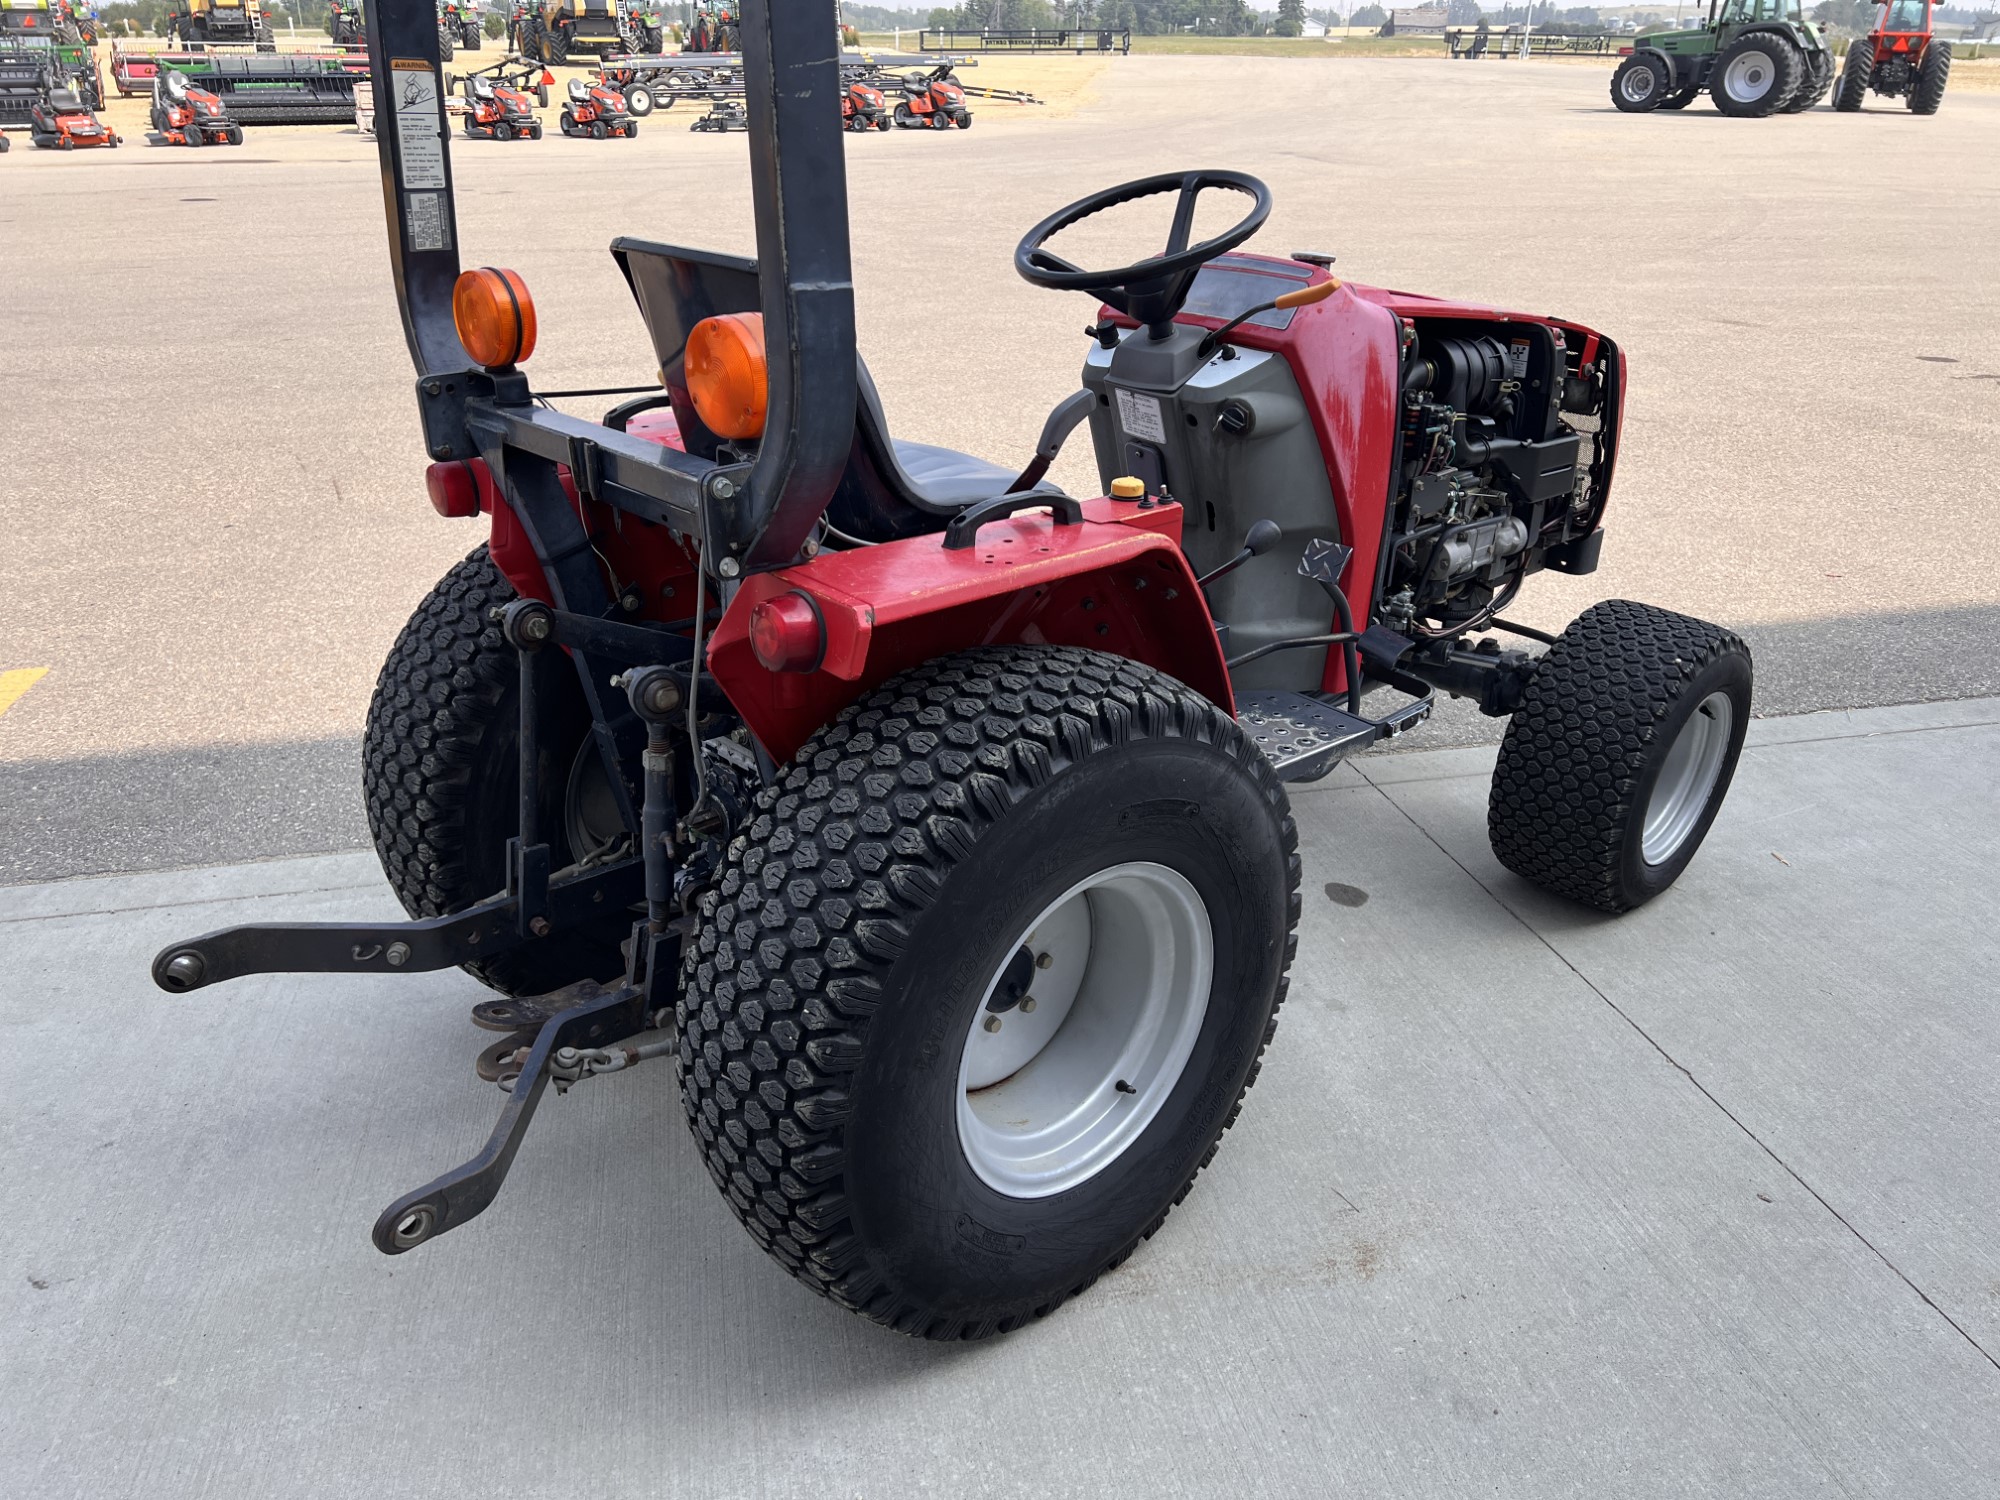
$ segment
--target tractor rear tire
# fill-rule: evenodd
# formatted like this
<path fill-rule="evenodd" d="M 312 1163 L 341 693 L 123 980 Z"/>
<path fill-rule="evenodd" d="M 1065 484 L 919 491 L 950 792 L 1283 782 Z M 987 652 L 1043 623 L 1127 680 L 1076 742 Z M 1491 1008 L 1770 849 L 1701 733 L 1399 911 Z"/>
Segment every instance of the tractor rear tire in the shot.
<path fill-rule="evenodd" d="M 1489 836 L 1495 855 L 1505 867 L 1552 892 L 1612 914 L 1636 908 L 1671 886 L 1700 846 L 1728 790 L 1750 716 L 1753 671 L 1749 650 L 1737 636 L 1715 625 L 1648 605 L 1613 599 L 1594 606 L 1573 622 L 1544 656 L 1503 737 L 1489 797 Z"/>
<path fill-rule="evenodd" d="M 1838 112 L 1856 112 L 1862 108 L 1872 83 L 1874 46 L 1868 37 L 1859 37 L 1850 44 L 1834 96 L 1833 107 Z"/>
<path fill-rule="evenodd" d="M 1952 45 L 1947 42 L 1932 40 L 1928 45 L 1908 98 L 1908 107 L 1913 114 L 1934 115 L 1940 107 L 1945 93 L 1952 62 Z"/>
<path fill-rule="evenodd" d="M 571 47 L 570 36 L 561 26 L 545 28 L 542 39 L 543 61 L 552 66 L 566 65 L 569 60 Z"/>
<path fill-rule="evenodd" d="M 1237 1114 L 1277 1025 L 1300 912 L 1297 837 L 1283 786 L 1232 719 L 1183 684 L 1132 661 L 1072 648 L 1009 646 L 941 658 L 888 681 L 814 736 L 764 792 L 703 905 L 676 1012 L 683 1100 L 706 1167 L 753 1238 L 808 1288 L 884 1326 L 933 1340 L 980 1339 L 1045 1315 L 1126 1259 L 1186 1194 Z"/>
<path fill-rule="evenodd" d="M 1799 88 L 1806 63 L 1798 48 L 1776 32 L 1751 32 L 1726 47 L 1715 62 L 1709 89 L 1718 111 L 1739 118 L 1765 118 L 1779 110 Z"/>
<path fill-rule="evenodd" d="M 1820 52 L 1806 56 L 1800 87 L 1795 95 L 1782 106 L 1780 113 L 1793 114 L 1804 112 L 1816 105 L 1824 98 L 1832 85 L 1834 75 L 1831 53 Z"/>
<path fill-rule="evenodd" d="M 1650 112 L 1661 105 L 1668 91 L 1667 81 L 1661 66 L 1654 58 L 1641 54 L 1634 54 L 1619 64 L 1610 83 L 1610 94 L 1615 107 L 1621 112 L 1636 113 Z"/>
<path fill-rule="evenodd" d="M 489 614 L 517 597 L 482 545 L 449 572 L 423 601 L 392 647 L 370 703 L 363 746 L 363 790 L 371 834 L 385 873 L 407 913 L 419 919 L 450 913 L 497 893 L 506 883 L 506 844 L 518 826 L 518 661 Z M 543 762 L 540 830 L 550 845 L 553 869 L 572 864 L 571 784 L 591 724 L 574 669 L 561 651 L 537 655 L 538 740 Z M 620 944 L 629 933 L 630 916 L 616 911 L 585 927 L 537 940 L 494 958 L 466 964 L 467 971 L 503 994 L 544 994 L 584 978 L 606 980 L 623 972 Z"/>

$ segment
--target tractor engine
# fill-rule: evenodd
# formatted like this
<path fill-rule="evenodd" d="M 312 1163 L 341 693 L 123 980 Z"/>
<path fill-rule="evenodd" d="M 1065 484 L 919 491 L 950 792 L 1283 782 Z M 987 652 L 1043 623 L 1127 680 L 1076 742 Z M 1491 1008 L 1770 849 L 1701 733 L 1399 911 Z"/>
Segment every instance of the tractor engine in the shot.
<path fill-rule="evenodd" d="M 1544 566 L 1584 573 L 1594 566 L 1600 466 L 1608 461 L 1602 433 L 1608 347 L 1587 366 L 1560 329 L 1529 323 L 1418 320 L 1411 332 L 1402 393 L 1401 465 L 1394 496 L 1383 586 L 1383 616 L 1392 627 L 1416 638 L 1446 638 L 1477 627 L 1505 607 L 1526 574 Z"/>

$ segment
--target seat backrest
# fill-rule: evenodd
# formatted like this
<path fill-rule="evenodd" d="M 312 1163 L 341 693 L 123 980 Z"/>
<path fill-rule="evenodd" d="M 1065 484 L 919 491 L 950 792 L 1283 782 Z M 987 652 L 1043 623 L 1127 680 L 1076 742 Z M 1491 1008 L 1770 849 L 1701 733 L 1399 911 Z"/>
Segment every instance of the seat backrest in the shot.
<path fill-rule="evenodd" d="M 713 459 L 721 440 L 702 423 L 687 390 L 685 356 L 688 334 L 702 319 L 723 314 L 761 312 L 761 297 L 756 264 L 753 260 L 620 237 L 610 247 L 634 293 L 654 347 L 658 366 L 688 451 Z M 827 514 L 834 526 L 872 541 L 936 531 L 957 509 L 928 504 L 898 464 L 877 389 L 857 350 L 856 440 Z"/>
<path fill-rule="evenodd" d="M 587 100 L 589 96 L 589 88 L 582 79 L 571 79 L 567 86 L 568 97 L 573 101 L 581 103 Z"/>

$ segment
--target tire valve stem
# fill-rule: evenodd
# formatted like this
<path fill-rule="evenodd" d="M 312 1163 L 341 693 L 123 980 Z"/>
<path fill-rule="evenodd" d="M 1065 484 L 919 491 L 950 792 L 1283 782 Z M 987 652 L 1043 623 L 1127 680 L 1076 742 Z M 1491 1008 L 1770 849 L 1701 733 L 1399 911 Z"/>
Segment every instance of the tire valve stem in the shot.
<path fill-rule="evenodd" d="M 1135 1095 L 1137 1092 L 1136 1088 L 1124 1079 L 1118 1079 L 1115 1084 L 1115 1088 L 1118 1093 L 1126 1095 Z"/>

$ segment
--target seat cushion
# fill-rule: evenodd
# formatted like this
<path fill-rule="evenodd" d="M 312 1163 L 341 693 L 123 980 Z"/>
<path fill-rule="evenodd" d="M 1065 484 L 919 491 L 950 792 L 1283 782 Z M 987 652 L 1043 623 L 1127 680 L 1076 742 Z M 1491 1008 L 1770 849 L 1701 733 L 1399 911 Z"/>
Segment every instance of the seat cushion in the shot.
<path fill-rule="evenodd" d="M 913 489 L 929 504 L 941 506 L 962 506 L 1005 493 L 1018 472 L 944 447 L 893 439 L 896 460 Z"/>

